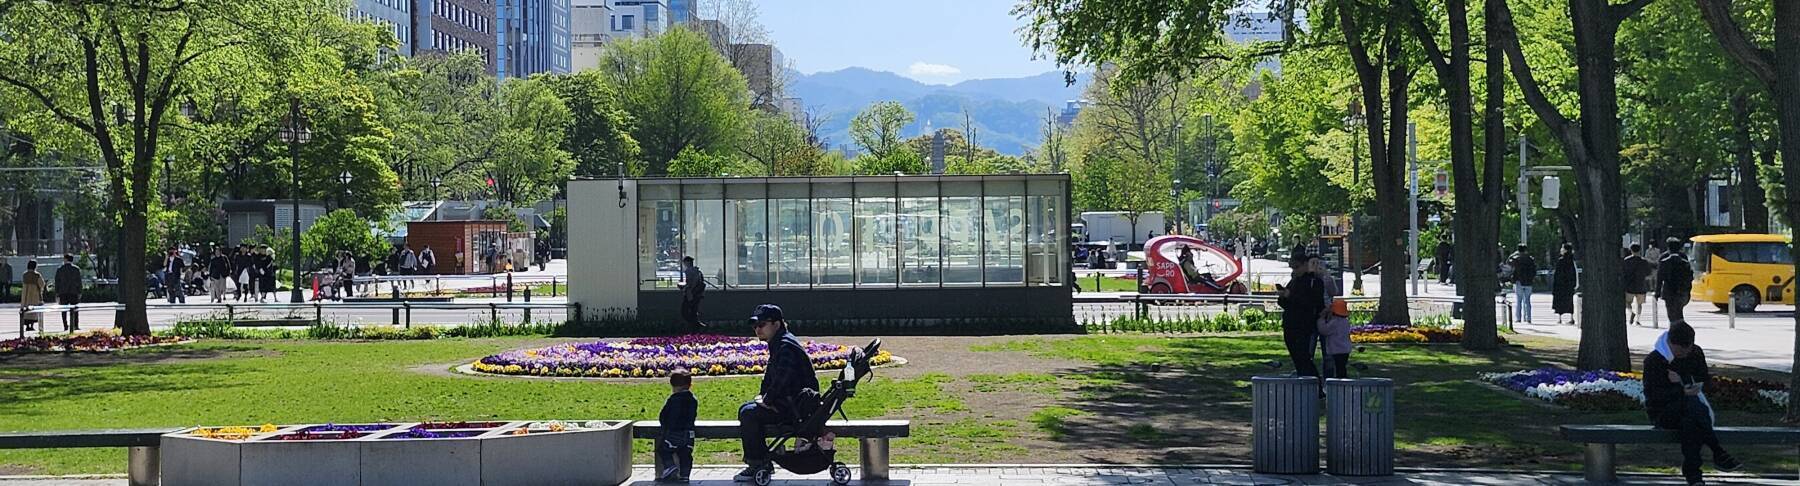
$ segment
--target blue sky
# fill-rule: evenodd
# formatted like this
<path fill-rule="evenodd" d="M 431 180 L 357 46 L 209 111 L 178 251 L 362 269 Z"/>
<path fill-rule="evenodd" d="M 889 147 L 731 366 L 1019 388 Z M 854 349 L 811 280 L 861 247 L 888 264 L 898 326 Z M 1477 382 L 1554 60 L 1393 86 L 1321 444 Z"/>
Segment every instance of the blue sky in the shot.
<path fill-rule="evenodd" d="M 759 0 L 760 20 L 767 27 L 778 48 L 803 73 L 831 71 L 853 66 L 893 72 L 930 84 L 949 84 L 968 79 L 1029 76 L 1057 69 L 1052 60 L 1031 60 L 1031 50 L 1024 46 L 1015 30 L 1022 22 L 1010 15 L 1013 0 Z"/>

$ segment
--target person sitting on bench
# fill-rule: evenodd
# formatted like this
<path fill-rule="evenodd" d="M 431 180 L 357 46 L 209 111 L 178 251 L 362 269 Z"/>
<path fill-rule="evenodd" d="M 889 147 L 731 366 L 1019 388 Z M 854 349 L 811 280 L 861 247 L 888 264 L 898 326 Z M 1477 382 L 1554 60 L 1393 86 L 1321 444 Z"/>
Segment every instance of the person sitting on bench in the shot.
<path fill-rule="evenodd" d="M 1712 450 L 1715 468 L 1721 471 L 1734 471 L 1741 467 L 1741 463 L 1723 450 L 1713 431 L 1713 411 L 1702 390 L 1711 377 L 1703 351 L 1695 343 L 1695 330 L 1687 323 L 1678 320 L 1655 342 L 1655 350 L 1646 357 L 1642 368 L 1646 411 L 1655 428 L 1676 430 L 1683 457 L 1682 472 L 1689 485 L 1703 484 L 1700 450 L 1703 444 Z"/>

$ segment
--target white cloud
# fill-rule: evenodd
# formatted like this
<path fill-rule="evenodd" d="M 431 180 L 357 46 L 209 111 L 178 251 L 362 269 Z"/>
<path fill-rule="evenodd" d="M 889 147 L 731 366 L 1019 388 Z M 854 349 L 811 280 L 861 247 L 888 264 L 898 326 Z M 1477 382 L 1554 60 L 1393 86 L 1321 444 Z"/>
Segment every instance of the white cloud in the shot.
<path fill-rule="evenodd" d="M 917 77 L 944 77 L 957 75 L 961 73 L 961 70 L 953 66 L 942 64 L 927 63 L 922 61 L 911 64 L 908 69 L 908 73 L 912 76 Z"/>

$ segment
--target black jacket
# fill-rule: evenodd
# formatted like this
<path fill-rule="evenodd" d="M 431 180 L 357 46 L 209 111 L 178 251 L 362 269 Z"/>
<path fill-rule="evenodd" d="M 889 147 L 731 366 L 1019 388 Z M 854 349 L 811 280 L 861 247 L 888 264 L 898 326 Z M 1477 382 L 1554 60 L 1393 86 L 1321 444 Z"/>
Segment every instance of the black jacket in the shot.
<path fill-rule="evenodd" d="M 1624 278 L 1624 287 L 1627 294 L 1645 294 L 1650 292 L 1650 278 L 1654 272 L 1653 265 L 1640 255 L 1632 255 L 1624 259 L 1622 267 Z"/>
<path fill-rule="evenodd" d="M 1666 252 L 1660 261 L 1658 271 L 1658 296 L 1665 299 L 1672 296 L 1685 297 L 1690 293 L 1692 285 L 1693 275 L 1692 269 L 1685 255 L 1678 252 Z"/>
<path fill-rule="evenodd" d="M 684 280 L 682 288 L 685 297 L 689 299 L 697 299 L 703 296 L 706 283 L 705 284 L 704 274 L 696 267 L 688 267 L 684 273 Z"/>
<path fill-rule="evenodd" d="M 659 422 L 663 432 L 663 440 L 683 440 L 690 441 L 685 444 L 676 444 L 677 446 L 686 445 L 691 445 L 691 434 L 695 428 L 698 402 L 690 391 L 685 390 L 674 393 L 669 396 L 659 414 Z"/>
<path fill-rule="evenodd" d="M 785 331 L 768 346 L 769 358 L 759 390 L 765 403 L 776 407 L 778 411 L 791 417 L 797 417 L 804 413 L 811 413 L 810 407 L 797 407 L 800 398 L 807 395 L 803 390 L 810 390 L 815 397 L 819 389 L 819 384 L 810 358 L 802 345 L 794 335 Z"/>
<path fill-rule="evenodd" d="M 1324 309 L 1324 300 L 1329 291 L 1321 278 L 1315 274 L 1308 273 L 1292 279 L 1286 284 L 1287 295 L 1278 299 L 1278 303 L 1283 309 L 1283 322 L 1284 330 L 1310 330 L 1316 332 L 1318 317 Z"/>
<path fill-rule="evenodd" d="M 1516 284 L 1529 286 L 1533 285 L 1537 271 L 1537 265 L 1534 258 L 1527 253 L 1519 252 L 1515 252 L 1510 258 L 1509 263 L 1512 267 L 1512 277 L 1511 281 Z"/>
<path fill-rule="evenodd" d="M 212 279 L 226 278 L 231 272 L 230 260 L 224 255 L 216 252 L 207 263 L 207 278 Z"/>
<path fill-rule="evenodd" d="M 1663 414 L 1670 412 L 1679 412 L 1685 397 L 1683 385 L 1697 383 L 1704 385 L 1710 380 L 1710 372 L 1702 349 L 1696 344 L 1687 356 L 1678 358 L 1671 362 L 1664 358 L 1660 352 L 1653 351 L 1645 358 L 1642 369 L 1646 412 L 1653 423 Z M 1673 383 L 1668 380 L 1667 373 L 1671 369 L 1680 376 L 1682 383 Z"/>

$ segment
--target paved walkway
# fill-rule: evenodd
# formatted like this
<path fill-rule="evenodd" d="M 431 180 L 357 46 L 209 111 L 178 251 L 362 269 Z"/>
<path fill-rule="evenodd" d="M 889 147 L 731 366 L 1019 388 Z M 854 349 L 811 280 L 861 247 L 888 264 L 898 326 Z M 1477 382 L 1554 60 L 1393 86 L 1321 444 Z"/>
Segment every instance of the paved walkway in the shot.
<path fill-rule="evenodd" d="M 892 471 L 893 480 L 882 482 L 853 481 L 852 484 L 926 486 L 971 485 L 1004 486 L 1073 485 L 1232 485 L 1236 486 L 1285 485 L 1573 485 L 1588 484 L 1577 474 L 1449 472 L 1408 472 L 1386 477 L 1336 477 L 1325 475 L 1304 475 L 1300 476 L 1256 474 L 1241 468 L 1204 467 L 1184 468 L 1064 466 L 964 465 L 960 466 L 897 466 Z M 0 477 L 0 485 L 35 486 L 110 486 L 127 484 L 123 478 L 91 479 L 28 479 Z M 702 467 L 695 470 L 690 484 L 706 486 L 731 486 L 736 467 Z M 774 485 L 823 486 L 831 484 L 825 474 L 803 476 L 777 472 Z M 1709 479 L 1709 484 L 1750 485 L 1800 485 L 1798 481 L 1743 477 Z M 1625 476 L 1620 484 L 1649 485 L 1679 485 L 1684 483 L 1676 476 Z M 639 466 L 628 484 L 634 486 L 654 486 L 650 467 Z"/>

